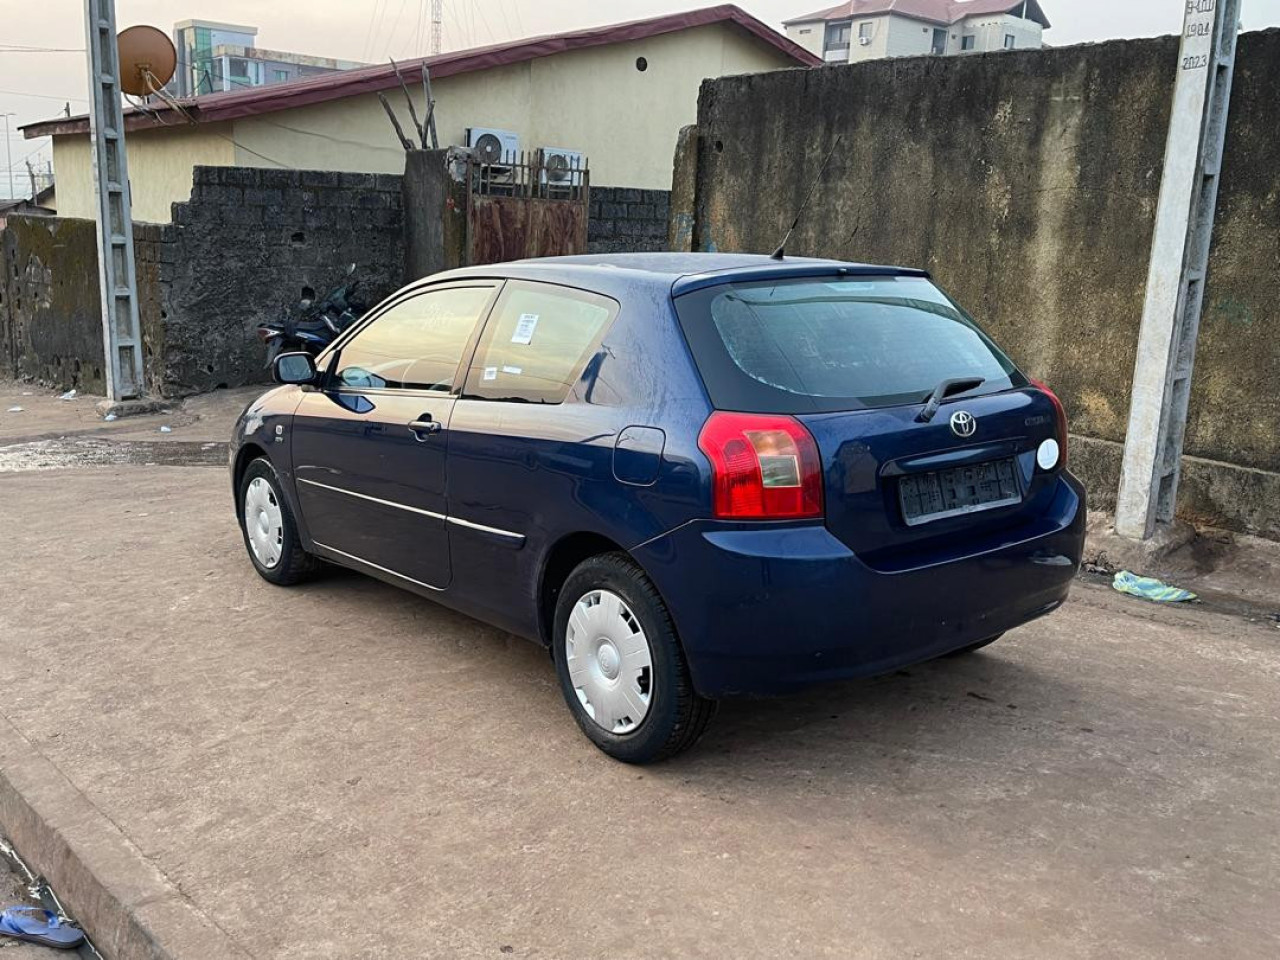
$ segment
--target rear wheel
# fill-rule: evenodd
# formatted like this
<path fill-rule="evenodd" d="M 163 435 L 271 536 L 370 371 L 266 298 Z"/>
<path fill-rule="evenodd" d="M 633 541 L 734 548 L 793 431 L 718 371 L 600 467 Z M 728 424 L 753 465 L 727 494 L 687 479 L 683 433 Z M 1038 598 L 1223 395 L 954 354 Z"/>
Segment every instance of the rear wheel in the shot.
<path fill-rule="evenodd" d="M 970 654 L 995 642 L 1003 636 L 1003 632 L 948 653 L 944 656 L 951 657 L 956 657 Z"/>
<path fill-rule="evenodd" d="M 670 616 L 658 592 L 638 566 L 623 554 L 613 553 L 590 558 L 573 570 L 559 593 L 553 638 L 553 650 L 563 694 L 582 731 L 605 753 L 627 763 L 648 763 L 671 757 L 691 747 L 703 733 L 715 711 L 715 702 L 699 696 L 693 689 L 687 665 Z"/>
<path fill-rule="evenodd" d="M 264 456 L 250 462 L 241 480 L 239 501 L 241 526 L 247 551 L 257 572 L 271 583 L 284 586 L 296 584 L 310 577 L 321 565 L 320 561 L 302 548 L 294 518 L 280 491 L 280 482 L 270 462 Z"/>

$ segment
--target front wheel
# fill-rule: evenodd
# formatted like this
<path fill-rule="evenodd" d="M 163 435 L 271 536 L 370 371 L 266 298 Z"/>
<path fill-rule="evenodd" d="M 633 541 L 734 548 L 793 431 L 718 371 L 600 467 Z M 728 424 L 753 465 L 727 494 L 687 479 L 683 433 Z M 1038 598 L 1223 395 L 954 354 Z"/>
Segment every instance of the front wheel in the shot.
<path fill-rule="evenodd" d="M 320 560 L 303 550 L 292 514 L 280 491 L 280 482 L 270 462 L 264 457 L 259 457 L 248 465 L 241 480 L 239 495 L 239 510 L 242 533 L 249 556 L 257 572 L 271 583 L 284 586 L 296 584 L 310 577 L 320 567 Z"/>
<path fill-rule="evenodd" d="M 669 758 L 691 747 L 701 736 L 715 712 L 716 703 L 696 694 L 670 614 L 655 587 L 632 560 L 618 553 L 589 558 L 574 570 L 559 593 L 553 639 L 556 667 L 565 700 L 584 733 L 605 753 L 624 762 L 643 764 Z"/>

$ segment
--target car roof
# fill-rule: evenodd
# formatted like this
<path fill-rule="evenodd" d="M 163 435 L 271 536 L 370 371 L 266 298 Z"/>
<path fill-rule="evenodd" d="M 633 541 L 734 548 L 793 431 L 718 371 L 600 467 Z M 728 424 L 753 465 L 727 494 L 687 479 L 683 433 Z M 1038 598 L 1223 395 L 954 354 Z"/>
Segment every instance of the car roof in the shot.
<path fill-rule="evenodd" d="M 775 258 L 757 254 L 699 253 L 655 253 L 600 254 L 531 259 L 458 269 L 426 278 L 433 283 L 444 280 L 494 278 L 534 280 L 557 283 L 607 293 L 616 293 L 623 288 L 641 286 L 660 289 L 674 297 L 709 286 L 732 282 L 837 275 L 927 276 L 926 271 L 910 268 L 798 257 Z"/>

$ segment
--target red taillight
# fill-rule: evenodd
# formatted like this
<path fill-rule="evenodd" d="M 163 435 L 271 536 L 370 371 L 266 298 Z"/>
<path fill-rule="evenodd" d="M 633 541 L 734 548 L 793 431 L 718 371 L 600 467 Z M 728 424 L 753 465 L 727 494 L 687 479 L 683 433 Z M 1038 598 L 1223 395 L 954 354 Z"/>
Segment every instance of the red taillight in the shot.
<path fill-rule="evenodd" d="M 711 461 L 713 476 L 713 504 L 715 517 L 739 519 L 800 519 L 821 517 L 823 512 L 823 478 L 821 460 L 814 438 L 798 420 L 788 416 L 714 412 L 706 422 L 699 436 L 699 447 Z"/>
<path fill-rule="evenodd" d="M 1033 378 L 1029 378 L 1031 383 L 1048 397 L 1055 408 L 1056 420 L 1056 436 L 1060 449 L 1060 455 L 1059 466 L 1065 467 L 1067 459 L 1068 445 L 1068 428 L 1067 419 L 1064 407 L 1058 396 L 1044 383 Z"/>

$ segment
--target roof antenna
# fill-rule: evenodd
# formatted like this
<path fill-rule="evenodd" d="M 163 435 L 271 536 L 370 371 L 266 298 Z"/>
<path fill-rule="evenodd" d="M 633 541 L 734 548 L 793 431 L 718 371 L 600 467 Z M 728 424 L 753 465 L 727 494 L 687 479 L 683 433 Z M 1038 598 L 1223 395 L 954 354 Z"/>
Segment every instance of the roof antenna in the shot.
<path fill-rule="evenodd" d="M 771 259 L 779 261 L 784 260 L 785 248 L 808 206 L 813 194 L 818 186 L 822 183 L 830 163 L 844 136 L 838 135 L 821 168 L 817 177 L 812 184 L 790 227 L 779 246 L 771 255 Z"/>

